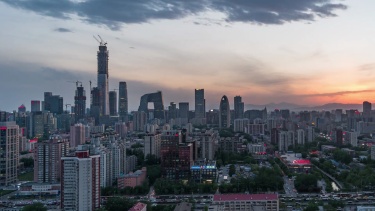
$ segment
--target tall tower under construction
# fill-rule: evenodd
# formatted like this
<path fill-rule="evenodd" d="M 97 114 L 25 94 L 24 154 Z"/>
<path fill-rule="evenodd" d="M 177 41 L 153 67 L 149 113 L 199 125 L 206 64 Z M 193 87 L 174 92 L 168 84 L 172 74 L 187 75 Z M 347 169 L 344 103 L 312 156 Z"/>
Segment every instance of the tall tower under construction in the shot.
<path fill-rule="evenodd" d="M 98 72 L 97 86 L 99 90 L 100 94 L 100 114 L 103 115 L 109 115 L 109 98 L 108 77 L 108 61 L 109 53 L 105 42 L 101 40 L 99 47 L 99 51 L 97 52 Z"/>

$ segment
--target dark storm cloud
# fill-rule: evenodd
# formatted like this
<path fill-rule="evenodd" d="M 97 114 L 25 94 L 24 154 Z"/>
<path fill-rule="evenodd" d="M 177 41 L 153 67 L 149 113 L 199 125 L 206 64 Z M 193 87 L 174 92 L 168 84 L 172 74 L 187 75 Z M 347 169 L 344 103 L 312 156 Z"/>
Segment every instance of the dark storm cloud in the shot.
<path fill-rule="evenodd" d="M 71 30 L 66 28 L 60 28 L 62 27 L 54 29 L 54 31 L 59 32 L 65 33 L 68 32 L 73 32 Z"/>
<path fill-rule="evenodd" d="M 87 22 L 97 24 L 103 24 L 112 29 L 118 29 L 122 23 L 141 23 L 148 22 L 152 20 L 173 19 L 180 19 L 192 15 L 212 11 L 223 13 L 226 17 L 226 22 L 247 22 L 259 24 L 281 24 L 294 21 L 314 21 L 317 16 L 323 18 L 336 16 L 336 10 L 344 10 L 348 7 L 341 3 L 336 3 L 332 0 L 104 0 L 89 0 L 81 2 L 73 2 L 69 0 L 48 1 L 44 0 L 0 0 L 14 7 L 33 11 L 42 15 L 50 16 L 60 18 L 69 18 L 72 14 L 77 15 Z"/>

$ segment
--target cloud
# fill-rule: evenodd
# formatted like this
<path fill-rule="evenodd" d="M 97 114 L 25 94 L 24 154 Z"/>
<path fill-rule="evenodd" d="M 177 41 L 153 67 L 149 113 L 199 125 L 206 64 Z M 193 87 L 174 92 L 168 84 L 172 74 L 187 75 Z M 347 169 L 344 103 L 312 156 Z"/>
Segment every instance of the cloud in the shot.
<path fill-rule="evenodd" d="M 358 90 L 354 91 L 344 91 L 328 93 L 309 94 L 304 95 L 300 95 L 297 97 L 331 97 L 347 95 L 352 94 L 368 93 L 372 93 L 375 92 L 375 90 Z"/>
<path fill-rule="evenodd" d="M 54 29 L 54 31 L 59 32 L 65 33 L 68 32 L 73 32 L 71 30 L 66 28 L 60 28 L 62 27 Z"/>
<path fill-rule="evenodd" d="M 105 25 L 114 30 L 119 29 L 123 23 L 143 23 L 155 20 L 166 20 L 179 19 L 207 12 L 217 12 L 224 14 L 226 22 L 242 22 L 260 24 L 282 24 L 290 22 L 299 21 L 308 22 L 315 21 L 317 17 L 324 18 L 337 16 L 336 11 L 347 9 L 347 6 L 341 3 L 337 3 L 333 0 L 238 0 L 135 0 L 96 0 L 82 1 L 60 0 L 56 1 L 34 0 L 0 0 L 11 6 L 22 9 L 33 11 L 42 15 L 60 18 L 68 19 L 73 15 L 77 15 L 82 19 L 90 23 L 96 24 Z"/>

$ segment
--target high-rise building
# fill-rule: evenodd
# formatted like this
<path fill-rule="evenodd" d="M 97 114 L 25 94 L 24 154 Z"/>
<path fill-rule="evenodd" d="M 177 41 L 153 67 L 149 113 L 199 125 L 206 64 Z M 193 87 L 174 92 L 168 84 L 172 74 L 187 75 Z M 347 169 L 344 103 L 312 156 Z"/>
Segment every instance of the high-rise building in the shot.
<path fill-rule="evenodd" d="M 100 99 L 101 99 L 100 95 L 101 93 L 99 89 L 100 88 L 94 87 L 91 91 L 91 99 L 90 112 L 90 116 L 94 118 L 95 120 L 95 125 L 99 125 L 99 119 L 101 115 L 101 103 Z"/>
<path fill-rule="evenodd" d="M 39 100 L 32 100 L 31 103 L 31 112 L 34 112 L 41 111 L 41 104 Z"/>
<path fill-rule="evenodd" d="M 187 102 L 180 102 L 179 105 L 178 118 L 179 116 L 180 125 L 186 125 L 188 123 L 189 119 L 189 103 Z"/>
<path fill-rule="evenodd" d="M 70 147 L 74 148 L 75 147 L 76 147 L 85 143 L 85 126 L 81 124 L 76 124 L 73 126 L 71 126 L 70 131 Z"/>
<path fill-rule="evenodd" d="M 22 105 L 18 107 L 18 113 L 25 113 L 26 112 L 26 108 L 24 104 L 22 104 Z"/>
<path fill-rule="evenodd" d="M 372 104 L 370 102 L 364 101 L 363 104 L 363 117 L 366 118 L 372 117 L 371 116 Z"/>
<path fill-rule="evenodd" d="M 109 94 L 109 113 L 110 111 L 109 115 L 112 116 L 117 116 L 117 95 L 116 91 L 110 91 Z"/>
<path fill-rule="evenodd" d="M 144 147 L 144 155 L 145 159 L 146 159 L 148 155 L 153 155 L 157 157 L 155 158 L 160 158 L 161 136 L 161 134 L 146 134 L 144 137 L 144 142 L 145 140 Z"/>
<path fill-rule="evenodd" d="M 315 139 L 315 127 L 311 126 L 308 126 L 307 131 L 307 142 L 310 143 L 314 141 Z"/>
<path fill-rule="evenodd" d="M 58 95 L 52 95 L 52 92 L 45 92 L 44 95 L 44 111 L 49 111 L 54 114 L 62 114 L 63 112 L 63 106 L 64 106 L 63 102 L 63 98 Z"/>
<path fill-rule="evenodd" d="M 88 151 L 76 151 L 76 155 L 68 157 L 61 157 L 61 206 L 62 210 L 85 210 L 89 211 L 94 210 L 100 208 L 100 155 L 92 155 L 90 156 Z"/>
<path fill-rule="evenodd" d="M 119 114 L 121 121 L 126 122 L 128 121 L 128 99 L 127 90 L 127 86 L 126 82 L 122 82 L 124 81 L 120 82 L 119 83 L 119 104 L 118 108 L 119 110 Z"/>
<path fill-rule="evenodd" d="M 220 107 L 219 124 L 219 128 L 229 128 L 230 126 L 230 107 L 229 102 L 227 96 L 224 95 L 221 99 L 220 102 Z"/>
<path fill-rule="evenodd" d="M 74 107 L 75 121 L 77 122 L 85 117 L 86 105 L 86 96 L 85 91 L 81 83 L 81 85 L 79 88 L 77 85 L 77 91 L 76 89 L 75 94 L 74 101 L 75 99 Z"/>
<path fill-rule="evenodd" d="M 7 186 L 13 183 L 17 182 L 17 168 L 19 161 L 19 126 L 14 122 L 0 122 L 0 158 L 1 156 L 0 163 L 0 186 Z"/>
<path fill-rule="evenodd" d="M 174 119 L 174 121 L 177 117 L 177 107 L 176 103 L 172 102 L 171 102 L 169 107 L 168 105 L 168 120 Z"/>
<path fill-rule="evenodd" d="M 159 92 L 146 94 L 141 97 L 140 104 L 138 111 L 142 111 L 148 114 L 149 113 L 148 104 L 148 103 L 152 102 L 154 105 L 154 109 L 153 113 L 154 117 L 151 119 L 156 119 L 165 120 L 165 116 L 163 100 L 162 93 L 161 91 L 157 91 Z"/>
<path fill-rule="evenodd" d="M 234 111 L 235 113 L 234 118 L 237 119 L 242 119 L 244 116 L 244 103 L 242 101 L 242 97 L 240 96 L 235 96 L 234 99 Z"/>
<path fill-rule="evenodd" d="M 297 132 L 297 144 L 302 145 L 306 144 L 305 143 L 305 131 L 302 129 L 298 129 Z"/>
<path fill-rule="evenodd" d="M 108 61 L 109 53 L 107 49 L 106 43 L 100 43 L 99 50 L 97 53 L 98 73 L 97 78 L 98 76 L 97 82 L 97 86 L 99 90 L 100 94 L 100 114 L 103 115 L 109 115 L 109 101 L 108 74 Z"/>
<path fill-rule="evenodd" d="M 56 183 L 60 182 L 60 178 L 61 168 L 60 169 L 61 157 L 68 155 L 69 149 L 69 140 L 65 139 L 58 135 L 52 135 L 49 140 L 42 141 L 35 144 L 34 159 L 34 182 L 43 183 Z"/>
<path fill-rule="evenodd" d="M 145 112 L 143 111 L 136 111 L 138 112 L 134 112 L 133 116 L 134 128 L 135 131 L 143 131 L 144 129 L 145 124 L 146 126 L 147 120 L 147 116 Z"/>
<path fill-rule="evenodd" d="M 204 89 L 195 89 L 195 118 L 205 118 L 205 104 L 204 93 Z"/>
<path fill-rule="evenodd" d="M 125 138 L 127 135 L 128 129 L 125 122 L 119 122 L 115 123 L 115 129 L 116 133 L 118 133 L 121 138 Z"/>
<path fill-rule="evenodd" d="M 343 130 L 341 129 L 336 129 L 336 143 L 337 145 L 341 145 L 345 144 L 343 142 Z"/>
<path fill-rule="evenodd" d="M 39 111 L 36 111 L 32 113 L 29 119 L 30 120 L 28 129 L 29 135 L 28 133 L 29 137 L 42 137 L 44 133 L 44 125 L 45 121 L 44 120 L 44 116 L 43 112 Z"/>

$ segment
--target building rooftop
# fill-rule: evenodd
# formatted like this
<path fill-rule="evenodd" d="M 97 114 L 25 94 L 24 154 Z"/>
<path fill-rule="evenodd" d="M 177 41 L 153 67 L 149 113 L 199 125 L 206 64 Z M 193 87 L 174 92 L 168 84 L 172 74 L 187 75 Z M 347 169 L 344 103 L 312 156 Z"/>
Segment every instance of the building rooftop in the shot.
<path fill-rule="evenodd" d="M 263 200 L 276 200 L 278 199 L 278 195 L 276 194 L 215 194 L 213 198 L 213 201 L 247 201 L 252 200 L 256 201 Z"/>
<path fill-rule="evenodd" d="M 130 211 L 139 211 L 145 208 L 147 205 L 143 203 L 139 202 L 138 203 L 133 206 L 133 207 L 128 210 Z"/>

